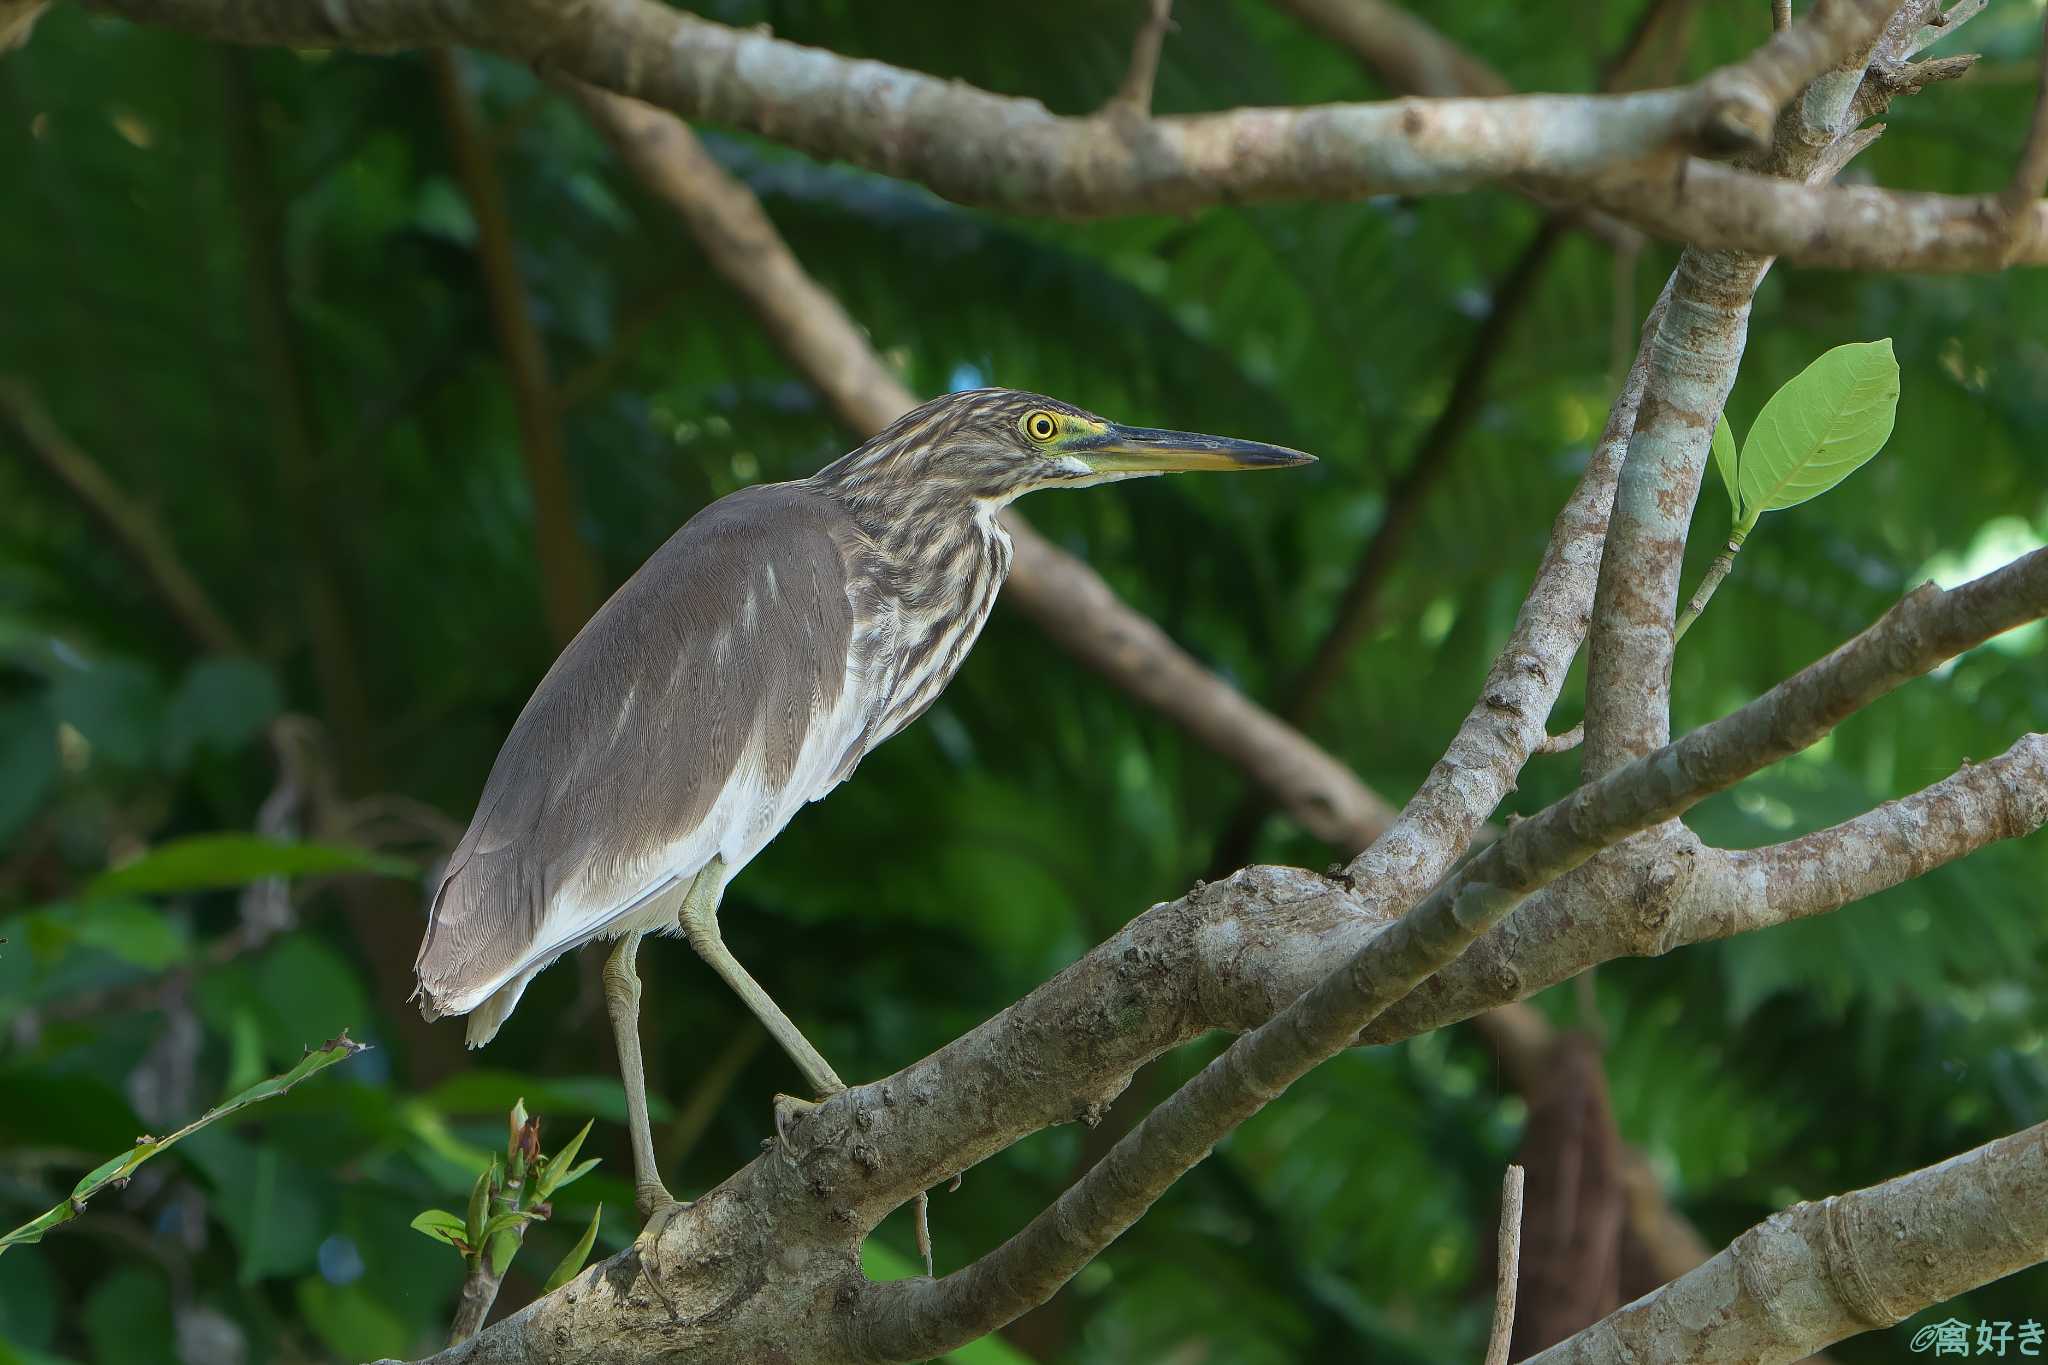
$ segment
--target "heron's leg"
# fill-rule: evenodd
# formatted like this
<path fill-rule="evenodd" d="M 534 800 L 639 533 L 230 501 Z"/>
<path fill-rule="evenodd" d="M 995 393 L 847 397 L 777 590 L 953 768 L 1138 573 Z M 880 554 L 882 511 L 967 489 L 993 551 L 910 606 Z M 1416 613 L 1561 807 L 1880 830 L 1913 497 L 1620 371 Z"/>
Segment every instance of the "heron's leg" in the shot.
<path fill-rule="evenodd" d="M 635 1169 L 636 1205 L 644 1219 L 662 1208 L 676 1204 L 659 1177 L 653 1149 L 638 1028 L 641 988 L 636 969 L 637 950 L 642 934 L 635 932 L 621 936 L 602 973 L 609 1014 L 616 1040 L 627 1103 L 629 1128 Z"/>
<path fill-rule="evenodd" d="M 810 1087 L 822 1099 L 847 1088 L 830 1066 L 723 944 L 716 918 L 724 883 L 723 864 L 716 859 L 696 877 L 680 913 L 681 926 L 691 946 L 737 994 L 800 1069 Z"/>

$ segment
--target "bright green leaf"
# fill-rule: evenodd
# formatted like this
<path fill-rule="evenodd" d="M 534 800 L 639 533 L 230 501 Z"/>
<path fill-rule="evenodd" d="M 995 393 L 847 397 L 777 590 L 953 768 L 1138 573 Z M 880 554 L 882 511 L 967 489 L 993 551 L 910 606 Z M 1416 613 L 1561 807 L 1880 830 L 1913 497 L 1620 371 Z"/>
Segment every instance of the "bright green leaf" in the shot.
<path fill-rule="evenodd" d="M 594 1119 L 588 1121 L 568 1143 L 552 1157 L 545 1160 L 536 1183 L 537 1189 L 536 1197 L 542 1201 L 549 1199 L 556 1190 L 584 1173 L 571 1167 L 594 1123 Z"/>
<path fill-rule="evenodd" d="M 1714 461 L 1724 480 L 1731 500 L 1731 517 L 1733 522 L 1739 523 L 1742 515 L 1741 497 L 1738 476 L 1739 460 L 1736 440 L 1723 412 L 1717 418 L 1712 440 L 1712 450 Z"/>
<path fill-rule="evenodd" d="M 413 877 L 417 870 L 408 862 L 345 846 L 277 841 L 250 834 L 224 833 L 188 837 L 164 842 L 135 860 L 101 875 L 88 888 L 88 895 L 176 892 L 243 885 L 269 877 L 356 872 L 398 877 Z"/>
<path fill-rule="evenodd" d="M 1900 386 L 1899 370 L 1889 337 L 1876 342 L 1847 344 L 1827 351 L 1769 399 L 1750 431 L 1739 459 L 1740 504 L 1752 513 L 1785 509 L 1827 491 L 1873 456 L 1891 434 Z"/>
<path fill-rule="evenodd" d="M 461 1249 L 465 1242 L 466 1227 L 462 1218 L 448 1211 L 439 1209 L 429 1209 L 416 1216 L 409 1226 L 434 1240 Z"/>
<path fill-rule="evenodd" d="M 0 1237 L 0 1254 L 12 1245 L 38 1243 L 46 1232 L 82 1214 L 88 1200 L 109 1185 L 126 1181 L 142 1163 L 202 1129 L 257 1102 L 281 1095 L 314 1073 L 364 1050 L 364 1045 L 353 1042 L 344 1033 L 319 1047 L 308 1050 L 304 1058 L 287 1073 L 261 1082 L 225 1100 L 193 1122 L 163 1138 L 139 1140 L 133 1148 L 108 1160 L 77 1182 L 68 1199 L 37 1218 Z"/>
<path fill-rule="evenodd" d="M 497 1159 L 494 1154 L 489 1164 L 478 1176 L 472 1188 L 465 1217 L 465 1238 L 474 1249 L 483 1244 L 490 1200 L 498 1172 Z"/>
<path fill-rule="evenodd" d="M 580 1272 L 592 1249 L 599 1230 L 602 1212 L 601 1202 L 594 1211 L 590 1222 L 576 1243 L 551 1272 L 542 1289 L 543 1296 L 557 1290 Z"/>

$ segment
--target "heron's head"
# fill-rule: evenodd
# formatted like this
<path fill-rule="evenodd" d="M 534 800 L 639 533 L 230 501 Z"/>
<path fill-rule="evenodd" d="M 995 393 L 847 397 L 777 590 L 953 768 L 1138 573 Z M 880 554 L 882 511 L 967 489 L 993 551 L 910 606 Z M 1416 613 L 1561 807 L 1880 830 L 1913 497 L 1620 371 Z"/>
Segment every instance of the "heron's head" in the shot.
<path fill-rule="evenodd" d="M 1067 403 L 1038 394 L 1006 389 L 983 389 L 952 393 L 920 405 L 819 476 L 849 486 L 952 493 L 969 499 L 1005 503 L 1026 492 L 1049 487 L 1080 487 L 1114 480 L 1181 471 L 1269 469 L 1313 463 L 1313 456 L 1282 447 L 1232 438 L 1118 424 Z"/>

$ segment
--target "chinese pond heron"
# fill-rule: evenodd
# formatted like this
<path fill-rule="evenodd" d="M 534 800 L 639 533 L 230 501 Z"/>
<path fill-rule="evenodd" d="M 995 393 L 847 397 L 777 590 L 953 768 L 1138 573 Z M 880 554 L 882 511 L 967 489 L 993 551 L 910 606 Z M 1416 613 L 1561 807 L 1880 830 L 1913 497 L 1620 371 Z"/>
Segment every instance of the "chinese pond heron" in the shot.
<path fill-rule="evenodd" d="M 551 667 L 513 725 L 439 886 L 415 969 L 426 1015 L 467 1015 L 470 1046 L 491 1040 L 534 975 L 567 951 L 600 938 L 618 941 L 602 974 L 626 1092 L 641 1213 L 673 1205 L 655 1167 L 638 1036 L 637 944 L 646 933 L 679 931 L 758 1017 L 821 1098 L 845 1088 L 836 1074 L 722 943 L 716 918 L 724 887 L 799 810 L 848 779 L 863 756 L 924 712 L 963 663 L 1010 568 L 1011 546 L 996 514 L 1021 493 L 1177 471 L 1276 468 L 1310 463 L 1311 456 L 1268 444 L 1115 424 L 1066 403 L 1024 392 L 990 389 L 950 394 L 920 406 L 810 479 L 741 489 L 692 516 L 594 615 Z"/>

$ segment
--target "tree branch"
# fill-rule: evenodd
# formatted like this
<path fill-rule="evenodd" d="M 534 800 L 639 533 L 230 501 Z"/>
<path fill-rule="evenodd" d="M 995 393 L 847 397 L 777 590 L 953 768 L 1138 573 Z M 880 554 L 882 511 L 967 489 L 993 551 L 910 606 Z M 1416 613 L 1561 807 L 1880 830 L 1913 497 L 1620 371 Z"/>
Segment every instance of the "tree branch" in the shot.
<path fill-rule="evenodd" d="M 1488 97 L 1512 94 L 1512 87 L 1495 69 L 1410 12 L 1384 0 L 1279 0 L 1279 5 L 1332 42 L 1355 53 L 1396 93 L 1441 98 L 1467 96 Z"/>
<path fill-rule="evenodd" d="M 550 635 L 558 646 L 566 645 L 582 627 L 596 601 L 598 573 L 576 530 L 576 501 L 568 475 L 558 407 L 550 378 L 545 347 L 529 307 L 511 222 L 490 147 L 480 131 L 475 103 L 464 83 L 459 56 L 445 48 L 435 48 L 427 55 L 455 169 L 477 226 L 476 257 L 513 400 L 532 505 L 541 594 Z"/>
<path fill-rule="evenodd" d="M 893 176 L 915 180 L 956 201 L 1012 211 L 1088 214 L 1179 211 L 1248 199 L 1436 192 L 1526 173 L 1580 178 L 1676 145 L 1715 153 L 1765 146 L 1778 109 L 1809 81 L 1867 45 L 1894 8 L 1890 0 L 1819 0 L 1807 17 L 1741 62 L 1677 89 L 1612 96 L 1413 100 L 1151 119 L 1141 122 L 1053 116 L 1039 104 L 706 21 L 650 0 L 511 0 L 494 5 L 393 0 L 253 0 L 90 0 L 98 8 L 238 42 L 372 49 L 461 42 L 479 46 L 666 107 L 690 119 L 725 123 Z"/>
<path fill-rule="evenodd" d="M 200 648 L 226 654 L 247 654 L 247 644 L 184 564 L 170 538 L 144 505 L 128 496 L 92 457 L 67 436 L 27 387 L 11 377 L 0 375 L 0 430 L 64 485 L 86 510 L 104 526 L 116 546 L 138 567 L 144 580 Z"/>
<path fill-rule="evenodd" d="M 1737 1362 L 1771 1365 L 1796 1361 L 1843 1337 L 1897 1323 L 1914 1312 L 2048 1258 L 2048 1203 L 2038 1193 L 2048 1180 L 2048 1124 L 2041 1124 L 1869 1189 L 1794 1206 L 1758 1224 L 1702 1266 L 1528 1361 L 1530 1365 L 1619 1365 L 1636 1361 Z"/>
<path fill-rule="evenodd" d="M 1160 710 L 1209 748 L 1242 768 L 1318 837 L 1360 848 L 1386 827 L 1393 811 L 1343 765 L 1199 664 L 1148 619 L 1121 601 L 1099 575 L 1037 533 L 1013 508 L 1003 516 L 1014 545 L 1013 569 L 1001 599 L 1019 608 L 1059 643 L 1122 688 Z M 647 187 L 682 218 L 718 273 L 747 300 L 764 329 L 797 370 L 817 387 L 840 420 L 863 435 L 878 431 L 916 403 L 837 301 L 804 271 L 750 191 L 717 165 L 682 121 L 653 107 L 571 83 L 566 86 Z"/>
<path fill-rule="evenodd" d="M 1123 82 L 1106 107 L 1109 112 L 1141 120 L 1149 116 L 1161 50 L 1165 36 L 1172 27 L 1172 0 L 1146 0 L 1147 13 L 1134 39 L 1131 59 Z"/>
<path fill-rule="evenodd" d="M 1368 1024 L 1509 914 L 1527 895 L 1630 835 L 1674 818 L 1697 801 L 1817 741 L 1845 717 L 1942 661 L 2002 631 L 2048 613 L 2048 549 L 1948 593 L 1927 584 L 1902 600 L 1870 629 L 1738 711 L 1577 791 L 1512 827 L 1423 900 L 1270 1020 L 1253 1029 L 1137 1125 L 1101 1162 L 1008 1242 L 972 1265 L 940 1280 L 908 1280 L 868 1286 L 853 1327 L 859 1358 L 922 1360 L 984 1335 L 1046 1298 L 1112 1241 L 1220 1140 L 1321 1061 L 1350 1045 Z M 886 1139 L 875 1140 L 884 1167 L 889 1166 Z"/>
<path fill-rule="evenodd" d="M 1682 254 L 1673 277 L 1670 305 L 1652 342 L 1653 360 L 1641 412 L 1621 471 L 1601 569 L 1590 638 L 1583 772 L 1593 778 L 1665 743 L 1669 735 L 1670 680 L 1680 575 L 1691 520 L 1716 421 L 1734 382 L 1746 341 L 1750 301 L 1772 263 L 1771 257 L 1690 247 Z M 1774 173 L 1809 182 L 1830 180 L 1869 138 L 1855 130 L 1850 105 L 1868 67 L 1881 56 L 1876 35 L 1857 64 L 1818 79 L 1785 120 L 1768 165 Z M 1933 7 L 1938 0 L 1911 0 L 1896 17 L 1901 22 Z M 1894 44 L 1907 41 L 1907 24 L 1889 26 Z"/>
<path fill-rule="evenodd" d="M 1496 1243 L 1496 1290 L 1494 1311 L 1484 1365 L 1508 1365 L 1515 1314 L 1525 1183 L 1524 1168 L 1512 1164 L 1507 1167 L 1503 1183 L 1500 1219 Z"/>

